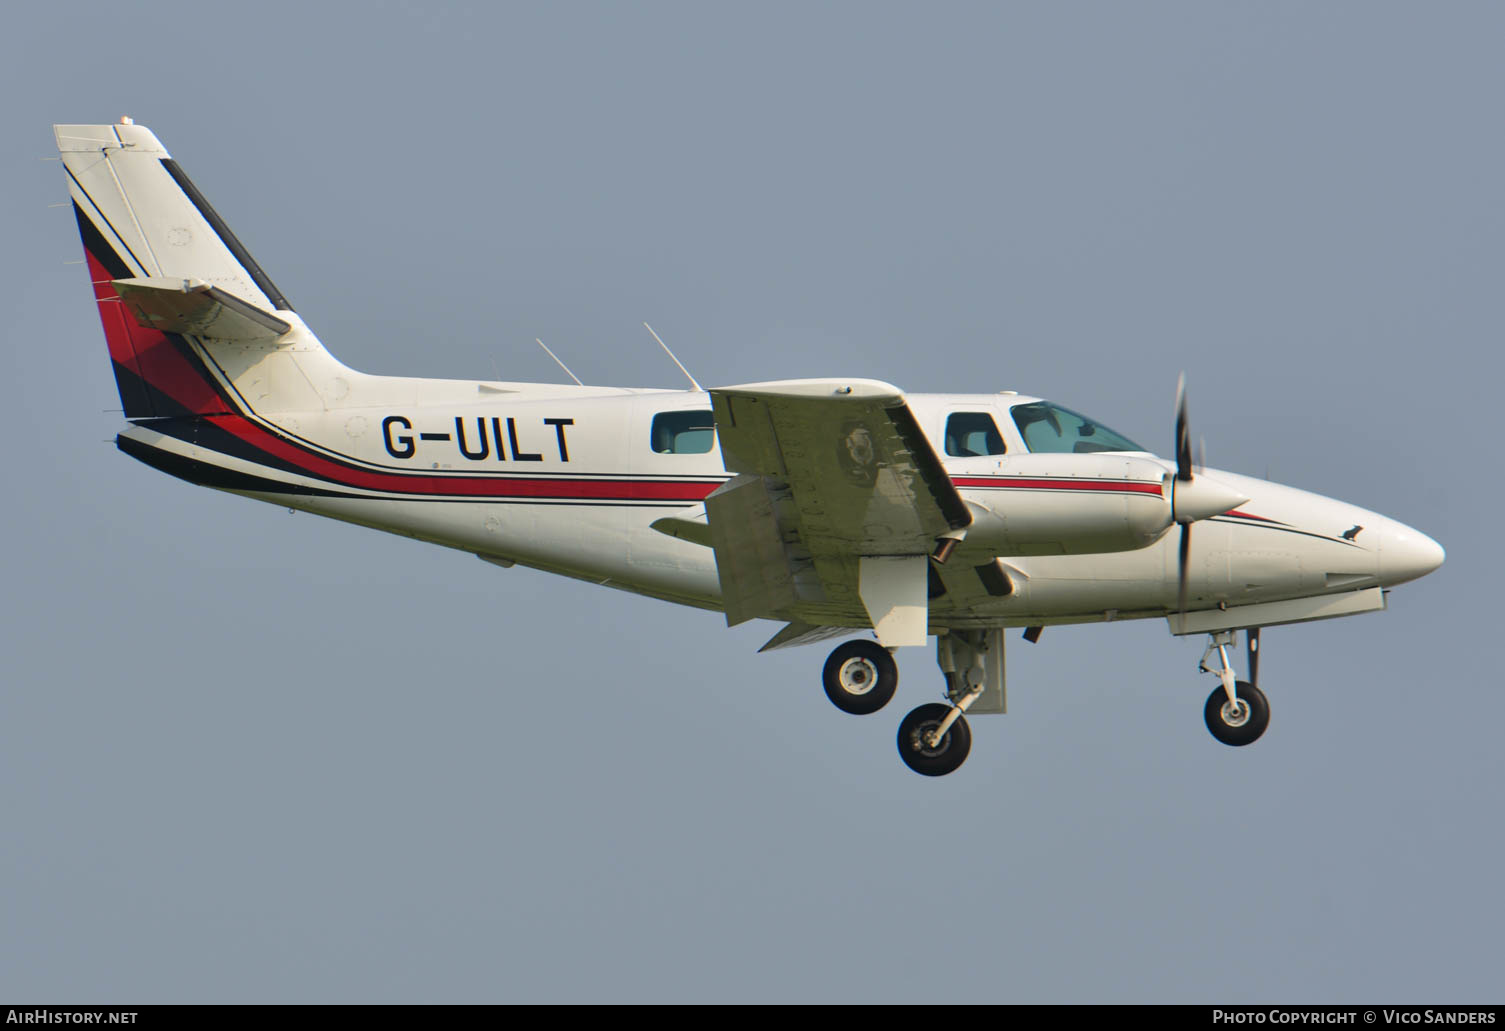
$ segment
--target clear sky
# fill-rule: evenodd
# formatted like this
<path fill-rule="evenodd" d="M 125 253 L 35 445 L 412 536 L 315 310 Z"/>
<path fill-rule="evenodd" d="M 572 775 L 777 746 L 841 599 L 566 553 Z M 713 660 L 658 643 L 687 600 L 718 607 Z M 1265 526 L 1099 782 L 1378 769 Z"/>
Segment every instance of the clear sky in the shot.
<path fill-rule="evenodd" d="M 588 4 L 151 4 L 17 6 L 0 41 L 7 371 L 0 425 L 10 469 L 0 557 L 0 998 L 46 1001 L 1499 1001 L 1502 882 L 1499 477 L 1488 470 L 1502 361 L 1504 7 L 1493 3 Z M 972 756 L 955 776 L 929 781 L 901 766 L 892 739 L 901 713 L 940 692 L 931 652 L 903 651 L 899 698 L 876 717 L 841 715 L 819 689 L 822 646 L 755 655 L 771 623 L 724 629 L 722 619 L 187 486 L 129 460 L 110 445 L 121 417 L 70 211 L 49 126 L 128 116 L 151 126 L 333 353 L 358 369 L 399 374 L 556 380 L 539 335 L 590 383 L 678 387 L 680 376 L 639 325 L 646 318 L 706 385 L 823 374 L 883 378 L 912 391 L 1017 389 L 1054 398 L 1168 454 L 1179 371 L 1211 463 L 1357 502 L 1416 526 L 1449 549 L 1443 570 L 1391 594 L 1390 612 L 1265 632 L 1261 679 L 1274 713 L 1264 740 L 1239 751 L 1215 743 L 1202 724 L 1201 639 L 1171 639 L 1163 621 L 1048 630 L 1035 646 L 1010 635 L 1009 715 L 974 718 Z"/>

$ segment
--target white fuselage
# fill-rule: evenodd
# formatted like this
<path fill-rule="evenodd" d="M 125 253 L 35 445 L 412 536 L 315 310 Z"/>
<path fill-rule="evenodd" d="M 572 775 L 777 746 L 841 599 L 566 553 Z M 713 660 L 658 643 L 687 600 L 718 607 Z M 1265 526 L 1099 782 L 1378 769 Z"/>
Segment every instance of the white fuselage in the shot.
<path fill-rule="evenodd" d="M 712 411 L 707 393 L 368 377 L 340 365 L 315 346 L 246 355 L 248 365 L 236 369 L 233 355 L 214 354 L 213 372 L 253 409 L 259 387 L 278 401 L 278 410 L 231 417 L 287 448 L 287 467 L 276 473 L 277 490 L 258 490 L 255 483 L 212 483 L 253 497 L 471 552 L 504 565 L 512 562 L 697 607 L 720 608 L 717 565 L 711 547 L 652 528 L 658 519 L 704 522 L 704 496 L 728 478 L 718 448 L 691 454 L 654 450 L 655 417 L 667 413 Z M 1033 625 L 1163 616 L 1177 606 L 1177 534 L 1162 532 L 1149 545 L 1081 555 L 1052 543 L 1049 530 L 1092 510 L 1099 522 L 1134 524 L 1135 506 L 1158 499 L 1069 489 L 1031 477 L 1046 456 L 1032 455 L 1009 410 L 1037 399 L 1012 394 L 909 395 L 906 400 L 982 528 L 992 524 L 1003 545 L 981 529 L 964 541 L 950 568 L 1002 560 L 1012 589 L 999 597 L 963 578 L 930 603 L 932 628 Z M 1188 579 L 1189 609 L 1232 607 L 1385 587 L 1422 575 L 1441 561 L 1441 549 L 1419 532 L 1365 509 L 1267 481 L 1208 469 L 1207 473 L 1250 499 L 1231 512 L 1195 522 Z M 956 412 L 989 413 L 1002 437 L 1004 454 L 949 456 L 943 438 L 947 418 Z M 268 468 L 137 424 L 122 437 L 266 481 Z M 1101 458 L 1146 461 L 1149 454 L 1118 452 Z M 1012 530 L 1030 546 L 1007 550 Z M 288 495 L 287 484 L 311 493 Z"/>

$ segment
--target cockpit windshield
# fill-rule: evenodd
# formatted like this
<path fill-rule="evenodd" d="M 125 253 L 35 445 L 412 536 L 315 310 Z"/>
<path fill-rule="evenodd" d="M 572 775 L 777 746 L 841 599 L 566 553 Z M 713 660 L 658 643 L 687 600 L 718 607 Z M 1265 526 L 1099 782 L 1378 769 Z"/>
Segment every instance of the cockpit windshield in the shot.
<path fill-rule="evenodd" d="M 1142 452 L 1148 450 L 1104 426 L 1068 409 L 1047 401 L 1013 405 L 1010 412 L 1031 453 Z"/>

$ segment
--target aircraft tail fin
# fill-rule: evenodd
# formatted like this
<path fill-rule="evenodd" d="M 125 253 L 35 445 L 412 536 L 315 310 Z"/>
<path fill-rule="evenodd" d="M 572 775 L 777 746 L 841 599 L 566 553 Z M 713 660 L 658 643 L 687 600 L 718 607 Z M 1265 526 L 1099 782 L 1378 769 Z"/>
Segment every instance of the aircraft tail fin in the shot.
<path fill-rule="evenodd" d="M 58 149 L 70 179 L 70 191 L 133 277 L 198 278 L 263 309 L 293 310 L 290 304 L 150 130 L 135 124 L 54 126 Z"/>
<path fill-rule="evenodd" d="M 181 334 L 240 340 L 300 321 L 274 316 L 294 309 L 150 130 L 127 122 L 111 125 L 56 125 L 54 129 L 126 415 L 129 419 L 219 414 L 228 410 L 227 401 Z"/>

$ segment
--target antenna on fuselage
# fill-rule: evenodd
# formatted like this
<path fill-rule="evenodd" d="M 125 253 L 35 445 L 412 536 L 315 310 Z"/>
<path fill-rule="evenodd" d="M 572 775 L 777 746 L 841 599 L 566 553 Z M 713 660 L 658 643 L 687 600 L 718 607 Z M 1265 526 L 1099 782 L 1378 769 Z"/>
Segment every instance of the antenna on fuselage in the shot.
<path fill-rule="evenodd" d="M 534 339 L 539 345 L 566 373 L 578 385 L 584 386 L 582 382 L 548 346 L 543 343 L 538 337 Z"/>
<path fill-rule="evenodd" d="M 648 323 L 644 322 L 644 326 L 680 370 L 689 380 L 697 392 L 703 391 L 702 387 Z"/>

